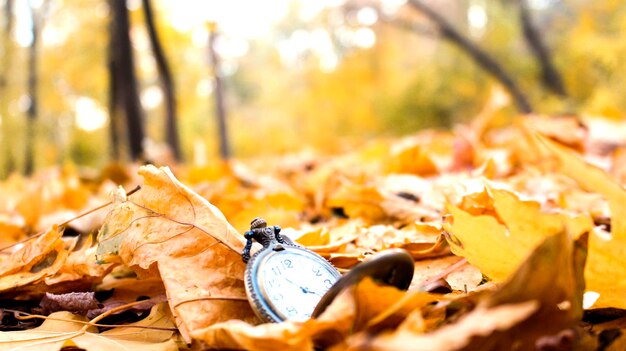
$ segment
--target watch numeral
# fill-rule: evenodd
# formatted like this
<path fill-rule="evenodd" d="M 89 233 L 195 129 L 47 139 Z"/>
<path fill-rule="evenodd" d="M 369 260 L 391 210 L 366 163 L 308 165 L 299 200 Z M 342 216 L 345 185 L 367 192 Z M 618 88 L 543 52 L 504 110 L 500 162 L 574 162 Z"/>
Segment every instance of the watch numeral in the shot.
<path fill-rule="evenodd" d="M 286 259 L 282 262 L 285 268 L 292 268 L 292 264 L 291 260 L 287 259 Z"/>
<path fill-rule="evenodd" d="M 272 271 L 274 275 L 281 275 L 282 273 L 281 269 L 279 268 L 281 267 L 274 266 L 273 268 L 272 266 Z"/>
<path fill-rule="evenodd" d="M 325 284 L 327 288 L 329 288 L 333 286 L 333 282 L 329 279 L 325 279 L 324 281 L 324 285 Z"/>
<path fill-rule="evenodd" d="M 314 271 L 316 276 L 322 276 L 321 269 L 319 268 L 313 268 L 312 270 Z"/>
<path fill-rule="evenodd" d="M 297 315 L 297 309 L 293 306 L 289 306 L 286 308 L 289 316 L 293 316 Z"/>
<path fill-rule="evenodd" d="M 273 300 L 283 300 L 284 298 L 284 296 L 282 294 L 278 293 L 279 294 L 275 294 L 273 297 Z"/>

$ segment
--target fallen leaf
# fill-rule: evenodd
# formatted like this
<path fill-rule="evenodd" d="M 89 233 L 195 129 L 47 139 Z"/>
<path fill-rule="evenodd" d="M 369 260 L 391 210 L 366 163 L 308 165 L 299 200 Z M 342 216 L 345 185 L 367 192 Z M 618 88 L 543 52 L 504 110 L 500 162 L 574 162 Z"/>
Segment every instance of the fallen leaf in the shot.
<path fill-rule="evenodd" d="M 227 221 L 221 212 L 207 201 L 179 182 L 167 168 L 158 169 L 153 166 L 144 166 L 138 171 L 144 178 L 144 185 L 141 190 L 126 200 L 118 203 L 111 211 L 99 235 L 99 255 L 111 254 L 139 273 L 147 276 L 159 274 L 164 283 L 172 311 L 182 335 L 189 341 L 188 335 L 192 331 L 222 321 L 237 319 L 253 322 L 257 321 L 247 299 L 243 282 L 245 266 L 240 255 L 246 241 Z"/>
<path fill-rule="evenodd" d="M 386 171 L 389 173 L 405 173 L 414 174 L 422 176 L 427 176 L 436 174 L 440 171 L 436 162 L 433 158 L 433 150 L 428 147 L 429 145 L 424 140 L 425 135 L 421 135 L 414 137 L 410 137 L 400 141 L 392 147 L 390 154 L 386 160 Z M 432 138 L 435 137 L 428 135 Z"/>
<path fill-rule="evenodd" d="M 608 200 L 611 212 L 610 225 L 610 235 L 600 230 L 593 230 L 589 242 L 589 255 L 585 273 L 588 290 L 601 294 L 592 307 L 609 307 L 626 308 L 626 301 L 624 297 L 626 290 L 626 265 L 623 259 L 626 255 L 626 196 L 626 192 L 612 177 L 602 170 L 584 161 L 580 156 L 560 145 L 537 134 L 538 139 L 559 163 L 558 167 L 560 171 L 577 181 L 584 190 L 600 193 Z"/>
<path fill-rule="evenodd" d="M 353 337 L 347 341 L 348 345 L 345 350 L 486 350 L 506 350 L 510 349 L 529 350 L 535 349 L 536 342 L 544 336 L 557 334 L 563 330 L 573 327 L 582 315 L 583 272 L 586 236 L 581 237 L 579 241 L 582 247 L 575 248 L 570 238 L 564 231 L 545 239 L 502 287 L 481 301 L 476 309 L 462 317 L 457 322 L 442 327 L 428 334 L 422 334 L 409 326 L 401 325 L 396 331 L 384 333 L 377 337 L 360 334 Z M 406 319 L 404 323 L 414 323 L 416 318 Z M 543 274 L 537 275 L 538 270 Z"/>
<path fill-rule="evenodd" d="M 415 262 L 415 266 L 414 275 L 409 290 L 420 289 L 424 283 L 431 281 L 452 266 L 458 263 L 462 259 L 456 256 L 446 256 L 448 257 L 435 258 L 420 260 Z M 482 274 L 479 269 L 467 263 L 445 276 L 444 278 L 453 290 L 462 291 L 472 291 L 480 284 L 483 279 Z"/>
<path fill-rule="evenodd" d="M 91 351 L 131 350 L 136 351 L 175 351 L 179 350 L 178 346 L 172 338 L 174 330 L 151 330 L 150 327 L 163 329 L 174 328 L 172 317 L 166 304 L 160 304 L 153 308 L 149 316 L 138 322 L 112 329 L 102 333 L 98 333 L 95 327 L 84 329 L 84 323 L 87 319 L 69 312 L 58 312 L 51 314 L 47 320 L 39 327 L 29 330 L 0 333 L 0 348 L 7 350 L 59 351 L 67 347 L 76 347 Z"/>
<path fill-rule="evenodd" d="M 75 290 L 80 284 L 86 288 L 90 288 L 94 283 L 99 283 L 102 279 L 113 267 L 114 265 L 98 263 L 96 255 L 97 246 L 93 246 L 93 236 L 89 235 L 81 244 L 81 246 L 78 250 L 74 250 L 70 252 L 62 267 L 53 275 L 46 277 L 44 281 L 46 285 L 52 287 L 56 290 L 60 289 L 58 285 L 65 284 L 71 284 Z"/>
<path fill-rule="evenodd" d="M 467 258 L 469 262 L 490 278 L 496 281 L 502 281 L 508 278 L 528 255 L 545 237 L 558 233 L 567 227 L 576 237 L 592 229 L 594 224 L 588 215 L 579 215 L 573 216 L 562 213 L 544 213 L 538 203 L 533 201 L 522 201 L 513 193 L 503 190 L 489 188 L 478 197 L 471 195 L 472 201 L 468 201 L 467 196 L 462 204 L 463 208 L 448 204 L 448 210 L 452 216 L 444 223 L 444 228 L 447 232 L 448 242 L 453 253 L 460 256 Z"/>
<path fill-rule="evenodd" d="M 435 295 L 419 292 L 408 294 L 393 287 L 379 285 L 367 277 L 355 286 L 349 287 L 342 291 L 322 314 L 316 319 L 311 319 L 303 322 L 287 321 L 279 323 L 254 326 L 240 321 L 228 321 L 194 332 L 192 336 L 201 342 L 203 347 L 214 349 L 244 349 L 253 351 L 284 350 L 312 350 L 313 346 L 325 348 L 341 342 L 349 335 L 364 330 L 384 330 L 396 326 L 413 310 L 439 299 Z"/>
<path fill-rule="evenodd" d="M 29 284 L 40 282 L 45 278 L 56 274 L 64 264 L 68 256 L 69 252 L 64 248 L 64 244 L 61 238 L 62 234 L 56 226 L 54 226 L 40 236 L 23 244 L 14 247 L 15 251 L 7 256 L 0 256 L 5 258 L 0 262 L 0 266 L 3 273 L 0 277 L 0 292 L 8 292 L 11 294 L 16 294 L 20 292 L 20 288 L 24 287 L 31 290 L 34 295 L 45 293 L 45 289 L 42 285 L 34 289 Z M 22 298 L 28 297 L 23 294 Z"/>
<path fill-rule="evenodd" d="M 58 251 L 63 249 L 63 241 L 61 240 L 62 232 L 59 228 L 55 226 L 43 233 L 37 237 L 30 240 L 23 244 L 13 246 L 14 251 L 7 256 L 0 256 L 0 276 L 5 276 L 23 270 L 30 270 L 34 265 L 38 263 L 47 255 L 54 250 Z"/>
<path fill-rule="evenodd" d="M 89 310 L 98 308 L 98 302 L 95 298 L 95 292 L 70 292 L 72 293 L 58 294 L 46 293 L 40 302 L 39 306 L 45 315 L 59 311 L 67 311 L 83 315 L 86 315 Z"/>

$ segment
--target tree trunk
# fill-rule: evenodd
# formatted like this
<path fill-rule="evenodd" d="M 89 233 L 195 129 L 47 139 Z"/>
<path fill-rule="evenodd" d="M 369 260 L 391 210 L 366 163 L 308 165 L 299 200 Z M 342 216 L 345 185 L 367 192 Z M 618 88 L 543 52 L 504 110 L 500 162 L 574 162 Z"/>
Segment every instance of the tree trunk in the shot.
<path fill-rule="evenodd" d="M 115 97 L 114 110 L 118 108 L 123 109 L 126 122 L 129 149 L 131 159 L 135 161 L 140 159 L 144 156 L 143 143 L 144 136 L 143 113 L 139 99 L 136 76 L 135 74 L 133 53 L 129 33 L 130 28 L 128 11 L 125 0 L 110 0 L 110 5 L 112 12 L 113 23 L 111 33 L 114 37 L 112 39 L 116 45 L 112 45 L 112 69 L 114 69 L 113 80 L 111 83 L 111 88 L 117 90 Z"/>
<path fill-rule="evenodd" d="M 522 27 L 525 40 L 530 49 L 536 58 L 541 70 L 541 79 L 544 86 L 549 90 L 556 94 L 564 97 L 567 96 L 566 90 L 560 75 L 553 63 L 550 56 L 549 51 L 542 39 L 541 34 L 532 21 L 531 15 L 526 0 L 518 0 L 520 15 L 520 20 Z"/>
<path fill-rule="evenodd" d="M 4 18 L 2 38 L 3 45 L 2 56 L 2 60 L 0 64 L 0 114 L 2 117 L 2 145 L 3 161 L 2 168 L 0 173 L 2 178 L 16 170 L 16 162 L 13 148 L 14 142 L 14 137 L 11 128 L 13 124 L 13 116 L 8 107 L 10 99 L 9 97 L 10 75 L 10 68 L 12 64 L 14 46 L 11 37 L 13 25 L 13 17 L 12 13 L 13 5 L 13 0 L 6 0 L 4 6 Z"/>
<path fill-rule="evenodd" d="M 218 124 L 219 148 L 221 160 L 227 160 L 231 157 L 231 153 L 229 139 L 226 116 L 226 112 L 224 100 L 224 89 L 219 68 L 219 57 L 215 50 L 215 40 L 217 35 L 214 29 L 210 31 L 208 48 L 211 61 L 215 85 L 214 94 L 215 98 L 216 116 Z"/>
<path fill-rule="evenodd" d="M 513 79 L 496 60 L 460 33 L 443 17 L 423 2 L 418 0 L 409 0 L 409 4 L 430 19 L 436 26 L 443 37 L 453 43 L 458 47 L 469 55 L 479 66 L 490 74 L 503 85 L 513 98 L 519 110 L 523 113 L 531 113 L 533 110 L 526 96 L 521 90 L 517 83 Z"/>
<path fill-rule="evenodd" d="M 175 159 L 181 161 L 181 155 L 177 124 L 176 104 L 175 93 L 175 88 L 170 69 L 168 64 L 157 33 L 151 4 L 151 0 L 142 0 L 146 24 L 152 49 L 158 69 L 160 82 L 165 99 L 166 116 L 165 130 L 166 140 L 172 151 Z"/>
<path fill-rule="evenodd" d="M 28 70 L 27 89 L 29 100 L 29 105 L 26 113 L 27 117 L 25 141 L 25 164 L 24 171 L 25 175 L 31 175 L 34 170 L 35 134 L 38 112 L 38 79 L 37 68 L 38 52 L 40 15 L 30 4 L 32 27 L 32 41 L 29 47 L 28 56 Z"/>
<path fill-rule="evenodd" d="M 116 76 L 118 70 L 117 65 L 116 53 L 119 51 L 119 40 L 117 40 L 117 35 L 115 35 L 115 23 L 112 18 L 109 24 L 109 30 L 110 34 L 109 39 L 108 65 L 109 83 L 109 97 L 108 106 L 110 125 L 109 123 L 110 147 L 110 155 L 113 161 L 121 161 L 121 153 L 120 134 L 122 134 L 120 123 L 121 119 L 120 110 L 120 104 L 122 100 L 120 96 L 120 90 Z"/>

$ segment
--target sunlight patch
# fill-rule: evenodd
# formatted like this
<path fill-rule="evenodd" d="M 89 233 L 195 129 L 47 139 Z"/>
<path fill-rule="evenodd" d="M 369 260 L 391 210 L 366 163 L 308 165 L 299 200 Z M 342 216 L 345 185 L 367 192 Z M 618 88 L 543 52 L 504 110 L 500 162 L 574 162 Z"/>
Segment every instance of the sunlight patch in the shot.
<path fill-rule="evenodd" d="M 583 298 L 583 309 L 587 309 L 593 306 L 600 296 L 600 294 L 596 292 L 592 291 L 588 291 L 584 293 Z"/>

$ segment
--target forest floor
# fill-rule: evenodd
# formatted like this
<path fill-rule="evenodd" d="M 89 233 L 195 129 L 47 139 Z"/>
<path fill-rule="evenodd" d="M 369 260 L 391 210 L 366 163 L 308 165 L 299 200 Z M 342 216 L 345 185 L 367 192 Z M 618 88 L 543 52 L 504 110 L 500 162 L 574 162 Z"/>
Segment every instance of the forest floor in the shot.
<path fill-rule="evenodd" d="M 335 350 L 570 350 L 626 350 L 626 190 L 626 124 L 610 120 L 563 117 L 525 116 L 506 126 L 494 127 L 486 117 L 448 131 L 427 130 L 399 139 L 377 140 L 340 155 L 325 156 L 307 152 L 292 155 L 197 165 L 110 165 L 98 172 L 86 172 L 72 166 L 44 170 L 29 178 L 14 175 L 0 184 L 0 299 L 0 350 L 170 350 L 185 349 L 312 350 L 316 348 Z M 415 273 L 407 292 L 368 278 L 344 289 L 319 318 L 262 324 L 251 309 L 244 288 L 243 235 L 254 217 L 262 217 L 295 241 L 324 257 L 343 273 L 387 249 L 405 249 L 414 259 Z"/>

